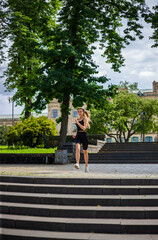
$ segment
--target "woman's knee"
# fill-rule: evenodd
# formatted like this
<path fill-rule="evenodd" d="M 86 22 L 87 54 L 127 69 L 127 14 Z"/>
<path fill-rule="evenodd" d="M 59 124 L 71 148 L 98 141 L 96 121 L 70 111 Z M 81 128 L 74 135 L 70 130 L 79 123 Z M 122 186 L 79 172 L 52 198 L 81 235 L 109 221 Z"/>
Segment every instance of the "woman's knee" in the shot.
<path fill-rule="evenodd" d="M 88 154 L 87 148 L 85 151 L 83 148 L 83 153 L 86 154 Z"/>
<path fill-rule="evenodd" d="M 76 145 L 76 151 L 80 151 L 80 144 L 78 142 Z"/>

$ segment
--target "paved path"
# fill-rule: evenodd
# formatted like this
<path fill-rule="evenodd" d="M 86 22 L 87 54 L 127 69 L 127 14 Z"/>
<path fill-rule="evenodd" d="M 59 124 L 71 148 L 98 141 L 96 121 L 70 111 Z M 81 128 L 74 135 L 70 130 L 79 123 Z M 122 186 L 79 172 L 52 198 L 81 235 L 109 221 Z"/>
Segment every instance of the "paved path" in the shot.
<path fill-rule="evenodd" d="M 74 168 L 74 164 L 62 165 L 58 165 L 36 164 L 2 164 L 0 174 L 3 175 L 12 175 L 35 176 L 58 177 L 74 177 L 79 177 L 88 178 L 86 177 L 102 178 L 113 177 L 120 178 L 124 177 L 125 178 L 139 177 L 146 178 L 154 177 L 158 178 L 158 164 L 89 164 L 89 173 L 85 173 L 84 170 L 85 165 L 84 164 L 80 164 L 80 169 L 76 169 Z"/>

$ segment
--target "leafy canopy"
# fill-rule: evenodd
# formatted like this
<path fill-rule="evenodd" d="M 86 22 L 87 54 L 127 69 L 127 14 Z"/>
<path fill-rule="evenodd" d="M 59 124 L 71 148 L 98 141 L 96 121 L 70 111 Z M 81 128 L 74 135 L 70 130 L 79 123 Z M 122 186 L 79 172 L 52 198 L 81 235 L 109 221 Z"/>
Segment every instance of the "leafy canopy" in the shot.
<path fill-rule="evenodd" d="M 143 117 L 144 119 L 144 129 L 146 134 L 151 131 L 157 131 L 158 127 L 158 122 L 157 118 L 158 114 L 158 99 L 144 99 L 139 97 L 135 94 L 128 92 L 128 90 L 124 90 L 119 92 L 114 99 L 108 103 L 106 109 L 98 111 L 95 109 L 91 109 L 91 116 L 92 122 L 91 128 L 87 131 L 90 133 L 103 133 L 110 137 L 114 138 L 116 142 L 117 141 L 122 142 L 123 137 L 127 142 L 133 134 L 138 133 L 143 133 Z"/>

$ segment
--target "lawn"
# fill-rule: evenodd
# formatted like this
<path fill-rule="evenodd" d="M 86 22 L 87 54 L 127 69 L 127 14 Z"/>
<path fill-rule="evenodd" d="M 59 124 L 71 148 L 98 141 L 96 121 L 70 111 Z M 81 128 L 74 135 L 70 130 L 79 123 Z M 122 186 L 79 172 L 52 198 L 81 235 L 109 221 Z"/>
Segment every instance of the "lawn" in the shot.
<path fill-rule="evenodd" d="M 48 148 L 50 149 L 42 148 L 29 148 L 25 147 L 21 148 L 9 147 L 8 149 L 8 146 L 0 146 L 0 153 L 55 153 L 55 150 L 58 148 Z"/>

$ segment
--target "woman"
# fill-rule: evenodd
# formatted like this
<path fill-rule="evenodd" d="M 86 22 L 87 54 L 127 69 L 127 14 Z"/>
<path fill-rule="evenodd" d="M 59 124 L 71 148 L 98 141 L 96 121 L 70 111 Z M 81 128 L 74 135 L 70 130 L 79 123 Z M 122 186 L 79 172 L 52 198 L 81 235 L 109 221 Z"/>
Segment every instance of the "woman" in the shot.
<path fill-rule="evenodd" d="M 83 148 L 84 157 L 85 163 L 85 172 L 89 172 L 88 163 L 88 150 L 87 152 L 88 144 L 88 138 L 86 130 L 87 126 L 90 128 L 89 120 L 90 121 L 91 121 L 87 110 L 86 111 L 83 107 L 79 107 L 77 110 L 80 118 L 79 119 L 75 119 L 76 124 L 77 128 L 77 134 L 72 137 L 75 138 L 76 148 L 76 155 L 75 153 L 76 159 L 76 164 L 73 166 L 78 169 L 79 169 L 80 153 L 80 148 L 82 142 Z"/>

